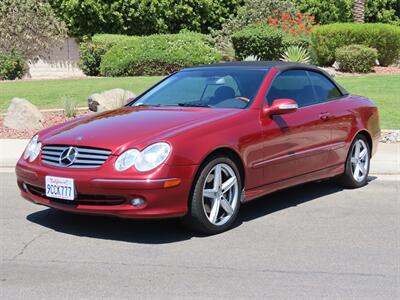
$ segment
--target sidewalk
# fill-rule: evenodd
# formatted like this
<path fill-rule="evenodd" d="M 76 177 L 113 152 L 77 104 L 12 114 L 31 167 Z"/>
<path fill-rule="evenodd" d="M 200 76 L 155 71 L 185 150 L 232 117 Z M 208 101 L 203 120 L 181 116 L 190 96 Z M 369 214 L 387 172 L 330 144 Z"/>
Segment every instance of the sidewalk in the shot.
<path fill-rule="evenodd" d="M 400 143 L 394 143 L 390 144 L 380 143 L 378 147 L 378 151 L 372 160 L 371 165 L 370 173 L 372 174 L 389 175 L 400 174 Z M 24 150 L 29 140 L 21 139 L 0 139 L 0 168 L 13 168 Z"/>

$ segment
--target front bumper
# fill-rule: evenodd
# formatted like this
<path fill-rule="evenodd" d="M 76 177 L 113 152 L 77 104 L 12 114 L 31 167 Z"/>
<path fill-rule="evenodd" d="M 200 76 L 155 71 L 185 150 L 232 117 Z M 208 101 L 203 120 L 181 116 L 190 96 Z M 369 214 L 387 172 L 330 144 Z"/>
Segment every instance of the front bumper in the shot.
<path fill-rule="evenodd" d="M 171 166 L 165 165 L 150 174 L 139 174 L 134 177 L 126 171 L 120 173 L 105 165 L 96 169 L 73 169 L 54 167 L 42 165 L 38 162 L 33 164 L 21 159 L 16 166 L 17 182 L 23 197 L 33 203 L 71 212 L 89 214 L 108 215 L 126 218 L 166 218 L 182 216 L 186 214 L 188 209 L 188 202 L 190 190 L 196 169 L 196 165 L 188 166 Z M 45 179 L 47 175 L 59 177 L 73 178 L 76 191 L 76 199 L 72 201 L 47 198 L 45 194 Z M 135 207 L 130 203 L 133 198 L 141 198 L 145 200 L 144 206 Z M 172 187 L 165 187 L 165 183 L 176 179 L 180 184 Z"/>

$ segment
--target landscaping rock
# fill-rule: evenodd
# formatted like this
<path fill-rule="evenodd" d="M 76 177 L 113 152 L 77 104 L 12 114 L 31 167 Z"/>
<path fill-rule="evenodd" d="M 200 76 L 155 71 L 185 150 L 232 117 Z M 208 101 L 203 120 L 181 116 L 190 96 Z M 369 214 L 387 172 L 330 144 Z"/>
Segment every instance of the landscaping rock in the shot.
<path fill-rule="evenodd" d="M 37 107 L 32 104 L 32 103 L 25 99 L 15 97 L 11 101 L 7 114 L 4 119 L 3 125 L 8 128 L 20 130 L 29 129 L 38 129 L 43 127 L 42 122 L 44 121 L 44 117 Z"/>
<path fill-rule="evenodd" d="M 384 132 L 382 133 L 382 137 L 380 141 L 380 142 L 385 143 L 399 143 L 400 141 L 400 131 L 398 130 L 393 130 L 395 131 L 390 131 Z"/>
<path fill-rule="evenodd" d="M 101 112 L 118 108 L 123 106 L 136 97 L 132 92 L 118 88 L 110 90 L 101 93 L 97 93 L 93 94 L 88 97 L 88 106 L 91 111 L 97 112 Z"/>

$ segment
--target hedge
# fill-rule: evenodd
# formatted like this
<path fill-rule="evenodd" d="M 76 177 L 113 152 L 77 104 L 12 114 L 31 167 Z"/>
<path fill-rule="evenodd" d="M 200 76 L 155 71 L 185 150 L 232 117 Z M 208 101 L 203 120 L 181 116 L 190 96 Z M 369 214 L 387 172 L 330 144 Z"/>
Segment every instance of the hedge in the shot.
<path fill-rule="evenodd" d="M 335 50 L 340 47 L 353 44 L 361 44 L 378 50 L 378 58 L 380 65 L 385 66 L 395 63 L 400 56 L 400 26 L 379 23 L 369 24 L 343 23 L 336 23 L 327 25 L 317 26 L 312 29 L 311 36 L 311 41 L 312 47 L 316 54 L 319 65 L 332 65 L 335 60 Z"/>
<path fill-rule="evenodd" d="M 102 56 L 113 46 L 124 41 L 132 39 L 133 40 L 137 38 L 133 36 L 122 35 L 102 34 L 97 34 L 99 35 L 94 35 L 92 39 L 88 38 L 84 38 L 80 45 L 80 67 L 85 74 L 91 76 L 96 76 L 100 74 L 100 65 Z"/>
<path fill-rule="evenodd" d="M 352 12 L 354 0 L 291 0 L 301 12 L 310 15 L 314 15 L 316 23 L 325 24 L 339 22 L 353 22 L 353 12 Z M 365 0 L 365 22 L 369 22 L 374 23 L 378 22 L 387 23 L 396 23 L 400 26 L 400 4 L 399 0 Z"/>
<path fill-rule="evenodd" d="M 339 65 L 339 69 L 342 71 L 349 72 L 366 73 L 370 72 L 372 68 L 375 64 L 378 54 L 377 50 L 363 45 L 350 45 L 336 49 L 336 59 Z"/>
<path fill-rule="evenodd" d="M 209 28 L 219 28 L 223 22 L 236 12 L 239 7 L 244 1 L 240 0 L 163 0 L 48 0 L 57 14 L 67 25 L 71 35 L 78 36 L 92 35 L 96 33 L 115 33 L 131 35 L 146 35 L 160 33 L 177 33 L 184 29 L 206 33 L 208 33 Z"/>
<path fill-rule="evenodd" d="M 186 33 L 178 34 L 154 35 L 143 37 L 139 37 L 134 40 L 128 40 L 112 47 L 102 58 L 100 68 L 101 75 L 108 76 L 128 76 L 151 75 L 166 75 L 185 67 L 196 65 L 213 63 L 221 60 L 221 54 L 207 43 L 208 38 L 200 34 Z"/>
<path fill-rule="evenodd" d="M 28 71 L 28 67 L 23 55 L 17 52 L 7 53 L 0 53 L 0 80 L 13 80 L 18 78 L 22 78 Z"/>
<path fill-rule="evenodd" d="M 282 30 L 272 28 L 266 24 L 252 24 L 233 34 L 232 41 L 235 51 L 236 57 L 239 59 L 244 59 L 248 56 L 255 56 L 260 59 L 265 60 L 278 60 L 286 49 L 290 46 L 300 46 L 305 48 L 309 48 L 309 41 L 307 37 L 295 37 L 288 33 Z"/>

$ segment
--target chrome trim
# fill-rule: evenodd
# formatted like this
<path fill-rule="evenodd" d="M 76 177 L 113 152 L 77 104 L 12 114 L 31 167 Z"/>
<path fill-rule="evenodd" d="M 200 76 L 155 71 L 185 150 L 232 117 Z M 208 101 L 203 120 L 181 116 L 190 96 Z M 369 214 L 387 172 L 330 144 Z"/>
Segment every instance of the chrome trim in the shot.
<path fill-rule="evenodd" d="M 93 179 L 92 182 L 106 182 L 125 183 L 144 183 L 163 182 L 173 180 L 178 180 L 178 178 L 166 178 L 162 179 Z"/>
<path fill-rule="evenodd" d="M 339 146 L 339 148 L 343 146 L 343 142 L 337 142 L 339 143 L 330 144 L 317 147 L 297 152 L 286 153 L 283 155 L 274 158 L 263 160 L 258 161 L 253 163 L 251 166 L 252 168 L 256 168 L 270 164 L 275 163 L 278 161 L 287 159 L 291 157 L 297 158 L 298 157 L 302 155 L 308 155 L 306 156 L 318 154 L 320 152 L 327 152 L 332 150 Z"/>
<path fill-rule="evenodd" d="M 43 164 L 59 167 L 66 168 L 95 168 L 99 167 L 104 164 L 111 154 L 113 152 L 109 150 L 88 148 L 83 146 L 55 145 L 45 145 L 42 149 L 42 153 L 41 160 Z M 61 157 L 65 151 L 72 148 L 76 149 L 76 157 L 70 165 L 66 165 L 61 162 Z"/>
<path fill-rule="evenodd" d="M 280 104 L 279 107 L 279 109 L 285 110 L 294 109 L 298 109 L 298 104 Z"/>

